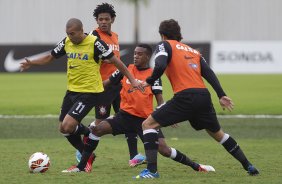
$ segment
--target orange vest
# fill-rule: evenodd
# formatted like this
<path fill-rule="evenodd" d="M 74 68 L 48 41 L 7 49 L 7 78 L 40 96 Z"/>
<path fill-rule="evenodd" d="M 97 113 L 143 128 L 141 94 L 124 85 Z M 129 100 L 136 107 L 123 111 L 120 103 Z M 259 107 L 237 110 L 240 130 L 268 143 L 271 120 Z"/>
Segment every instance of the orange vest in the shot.
<path fill-rule="evenodd" d="M 201 68 L 200 64 L 201 54 L 196 50 L 180 42 L 173 40 L 166 40 L 170 45 L 172 49 L 172 56 L 170 61 L 167 67 L 165 72 L 168 78 L 169 79 L 173 89 L 173 92 L 176 93 L 183 90 L 191 88 L 206 88 L 206 87 L 203 80 L 201 76 Z"/>
<path fill-rule="evenodd" d="M 114 55 L 118 58 L 120 58 L 119 45 L 118 40 L 118 36 L 116 33 L 112 32 L 111 31 L 111 36 L 97 28 L 96 30 L 100 37 L 100 39 L 104 41 L 108 46 L 112 48 Z M 100 67 L 100 71 L 102 78 L 102 80 L 104 80 L 108 79 L 111 74 L 117 69 L 113 64 L 102 63 Z"/>
<path fill-rule="evenodd" d="M 128 79 L 124 76 L 122 80 L 121 79 L 122 88 L 120 94 L 121 98 L 120 107 L 121 110 L 125 111 L 130 114 L 133 115 L 143 118 L 147 118 L 153 111 L 153 95 L 152 91 L 150 87 L 146 87 L 144 92 L 143 94 L 140 90 L 136 90 L 132 91 L 132 87 Z M 129 72 L 131 73 L 136 80 L 137 80 L 145 82 L 147 77 L 151 76 L 152 72 L 151 68 L 146 69 L 148 70 L 143 70 L 139 71 L 132 63 L 128 67 Z"/>

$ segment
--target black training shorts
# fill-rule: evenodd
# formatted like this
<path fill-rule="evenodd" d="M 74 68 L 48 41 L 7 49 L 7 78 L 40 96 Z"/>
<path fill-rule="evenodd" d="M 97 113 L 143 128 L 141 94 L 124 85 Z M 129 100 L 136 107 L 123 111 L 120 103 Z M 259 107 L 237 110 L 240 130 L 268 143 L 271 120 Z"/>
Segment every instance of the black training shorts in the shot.
<path fill-rule="evenodd" d="M 121 86 L 120 84 L 118 85 L 111 85 L 105 89 L 105 91 L 101 93 L 100 98 L 101 103 L 96 105 L 95 108 L 95 118 L 98 119 L 105 119 L 110 116 L 111 108 L 111 104 L 116 114 L 119 110 L 120 102 L 120 94 Z"/>
<path fill-rule="evenodd" d="M 112 129 L 113 135 L 125 134 L 130 133 L 137 133 L 140 138 L 142 141 L 143 143 L 143 134 L 142 125 L 143 121 L 147 118 L 143 118 L 135 116 L 123 111 L 120 111 L 114 116 L 110 118 L 107 118 L 106 121 L 111 125 Z M 164 136 L 161 130 L 159 130 L 158 133 L 158 137 L 160 138 L 164 138 Z"/>
<path fill-rule="evenodd" d="M 67 113 L 79 122 L 85 117 L 94 106 L 101 103 L 100 100 L 102 99 L 99 97 L 101 93 L 83 93 L 77 92 L 67 91 L 63 100 L 63 102 L 61 108 L 61 112 L 59 117 L 59 121 L 63 122 L 63 120 Z"/>
<path fill-rule="evenodd" d="M 174 95 L 174 97 L 165 104 L 158 109 L 152 113 L 152 117 L 163 127 L 169 126 L 170 125 L 188 120 L 193 128 L 196 130 L 206 129 L 212 132 L 216 132 L 221 129 L 212 103 L 210 94 L 207 89 L 196 89 L 194 90 L 186 90 L 181 92 Z"/>

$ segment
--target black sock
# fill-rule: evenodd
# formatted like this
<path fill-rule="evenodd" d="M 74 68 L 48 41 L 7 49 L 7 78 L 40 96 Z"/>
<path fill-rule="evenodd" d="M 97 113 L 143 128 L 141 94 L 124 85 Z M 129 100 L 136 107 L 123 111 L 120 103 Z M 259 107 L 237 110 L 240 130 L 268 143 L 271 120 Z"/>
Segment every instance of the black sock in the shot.
<path fill-rule="evenodd" d="M 93 140 L 89 138 L 88 137 L 86 144 L 84 144 L 84 148 L 82 154 L 81 160 L 77 166 L 80 170 L 84 170 L 85 167 L 89 158 L 98 145 L 99 141 L 100 140 Z"/>
<path fill-rule="evenodd" d="M 158 145 L 158 135 L 157 131 L 153 129 L 149 129 L 144 135 L 144 146 L 146 155 L 147 163 L 147 168 L 150 172 L 154 173 L 157 172 L 157 163 Z M 144 134 L 144 131 L 143 132 Z"/>
<path fill-rule="evenodd" d="M 76 132 L 77 134 L 82 135 L 89 135 L 90 131 L 88 127 L 84 126 L 81 122 L 78 126 L 78 128 Z"/>
<path fill-rule="evenodd" d="M 173 148 L 171 148 L 173 152 L 174 151 L 175 152 L 176 150 L 176 154 L 175 158 L 171 158 L 175 161 L 183 164 L 189 166 L 196 171 L 200 170 L 199 169 L 199 164 L 194 162 L 184 154 L 177 150 Z"/>
<path fill-rule="evenodd" d="M 222 144 L 227 151 L 235 158 L 241 163 L 245 170 L 248 170 L 248 165 L 249 167 L 250 163 L 247 159 L 243 152 L 235 140 L 230 136 L 227 140 L 223 143 Z"/>
<path fill-rule="evenodd" d="M 80 153 L 82 153 L 84 145 L 83 147 L 83 143 L 81 139 L 81 136 L 77 134 L 70 134 L 72 135 L 65 136 L 69 142 L 70 142 L 72 146 L 78 150 L 79 150 Z"/>
<path fill-rule="evenodd" d="M 84 126 L 81 122 L 78 126 L 77 124 L 76 130 L 71 134 L 67 136 L 65 136 L 69 142 L 70 142 L 72 146 L 78 150 L 81 154 L 83 150 L 83 145 L 84 145 L 81 139 L 81 134 L 86 134 L 90 132 L 89 128 Z"/>
<path fill-rule="evenodd" d="M 125 135 L 127 142 L 130 156 L 130 160 L 134 158 L 134 155 L 135 157 L 138 153 L 137 146 L 137 134 L 135 133 L 127 133 L 129 134 L 125 134 Z"/>

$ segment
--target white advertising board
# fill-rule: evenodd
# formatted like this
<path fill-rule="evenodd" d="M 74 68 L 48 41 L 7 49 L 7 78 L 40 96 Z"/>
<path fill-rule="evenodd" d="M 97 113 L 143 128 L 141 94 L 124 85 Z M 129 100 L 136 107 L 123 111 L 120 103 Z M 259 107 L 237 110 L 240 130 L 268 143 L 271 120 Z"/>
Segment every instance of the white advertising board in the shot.
<path fill-rule="evenodd" d="M 282 73 L 282 41 L 213 41 L 211 47 L 211 62 L 210 64 L 212 68 L 216 73 L 220 73 L 227 74 L 227 73 L 234 74 L 261 74 Z"/>

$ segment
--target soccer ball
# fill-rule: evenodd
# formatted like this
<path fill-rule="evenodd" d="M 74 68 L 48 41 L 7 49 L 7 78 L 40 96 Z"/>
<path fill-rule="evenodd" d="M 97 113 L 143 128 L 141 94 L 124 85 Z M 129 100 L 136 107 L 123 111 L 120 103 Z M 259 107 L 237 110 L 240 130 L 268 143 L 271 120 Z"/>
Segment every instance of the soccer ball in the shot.
<path fill-rule="evenodd" d="M 41 152 L 37 152 L 33 154 L 32 154 L 29 159 L 28 163 L 29 169 L 31 173 L 43 173 L 47 171 L 49 169 L 50 165 L 50 161 L 49 157 L 45 154 Z"/>

